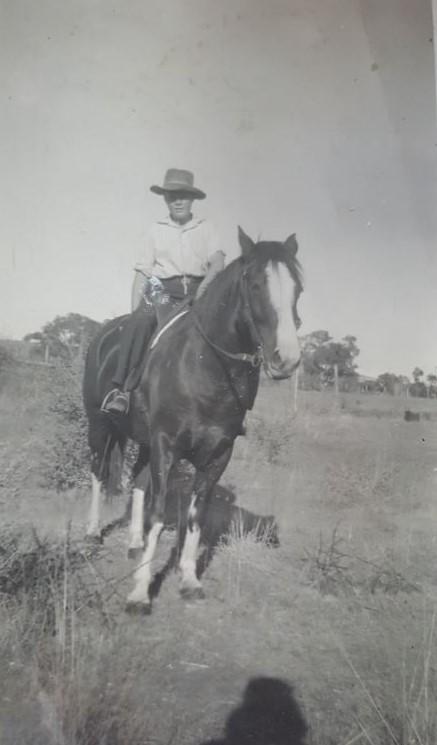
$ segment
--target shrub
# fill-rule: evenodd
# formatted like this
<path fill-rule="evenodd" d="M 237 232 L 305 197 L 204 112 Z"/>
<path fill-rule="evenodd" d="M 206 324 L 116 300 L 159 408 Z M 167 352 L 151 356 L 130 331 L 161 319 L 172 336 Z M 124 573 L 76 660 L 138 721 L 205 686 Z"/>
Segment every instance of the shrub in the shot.
<path fill-rule="evenodd" d="M 45 486 L 61 490 L 76 487 L 80 488 L 87 484 L 89 476 L 89 451 L 87 443 L 87 420 L 82 401 L 82 379 L 83 371 L 81 363 L 65 363 L 56 367 L 53 373 L 53 383 L 51 388 L 49 404 L 49 412 L 54 416 L 53 441 L 48 443 L 45 454 Z"/>
<path fill-rule="evenodd" d="M 0 343 L 0 372 L 4 368 L 13 364 L 14 360 L 14 356 L 11 350 L 6 344 Z"/>

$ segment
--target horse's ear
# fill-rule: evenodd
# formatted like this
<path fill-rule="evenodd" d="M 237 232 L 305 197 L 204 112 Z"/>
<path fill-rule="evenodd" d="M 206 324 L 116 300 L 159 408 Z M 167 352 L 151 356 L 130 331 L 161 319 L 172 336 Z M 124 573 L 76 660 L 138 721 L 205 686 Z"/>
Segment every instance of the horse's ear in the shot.
<path fill-rule="evenodd" d="M 294 258 L 297 253 L 298 249 L 298 245 L 296 237 L 296 234 L 293 234 L 288 237 L 284 243 L 284 246 L 291 254 Z"/>
<path fill-rule="evenodd" d="M 254 242 L 252 240 L 243 230 L 239 225 L 238 227 L 238 234 L 239 242 L 241 249 L 242 255 L 245 260 L 249 257 L 255 246 Z"/>

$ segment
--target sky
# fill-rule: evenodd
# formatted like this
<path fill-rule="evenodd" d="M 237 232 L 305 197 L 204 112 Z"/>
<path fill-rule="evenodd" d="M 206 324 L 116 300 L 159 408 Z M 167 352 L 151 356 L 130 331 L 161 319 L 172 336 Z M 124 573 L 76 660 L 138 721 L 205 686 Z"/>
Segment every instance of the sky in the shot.
<path fill-rule="evenodd" d="M 238 255 L 237 225 L 255 238 L 282 240 L 295 231 L 306 283 L 299 310 L 303 321 L 301 334 L 326 328 L 337 340 L 350 333 L 358 337 L 360 371 L 371 376 L 387 371 L 410 375 L 417 364 L 429 374 L 437 369 L 437 200 L 437 141 L 431 0 L 165 0 L 0 0 L 0 79 L 2 94 L 0 153 L 2 217 L 0 221 L 0 335 L 19 338 L 57 316 L 76 311 L 99 321 L 129 311 L 132 265 L 141 251 L 149 223 L 165 214 L 165 203 L 149 190 L 150 184 L 161 183 L 167 167 L 188 168 L 209 197 L 195 208 L 214 222 L 229 260 Z"/>

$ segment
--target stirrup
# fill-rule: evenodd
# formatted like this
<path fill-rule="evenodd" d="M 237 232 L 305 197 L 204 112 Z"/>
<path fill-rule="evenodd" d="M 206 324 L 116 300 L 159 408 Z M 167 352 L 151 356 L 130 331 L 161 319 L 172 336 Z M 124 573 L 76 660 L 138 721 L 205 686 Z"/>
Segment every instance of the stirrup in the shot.
<path fill-rule="evenodd" d="M 130 396 L 128 392 L 121 391 L 119 388 L 114 388 L 107 393 L 103 400 L 101 405 L 100 410 L 105 413 L 111 413 L 110 405 L 119 397 L 123 399 L 126 403 L 125 411 L 118 411 L 115 408 L 112 413 L 127 414 L 129 410 L 130 404 Z"/>

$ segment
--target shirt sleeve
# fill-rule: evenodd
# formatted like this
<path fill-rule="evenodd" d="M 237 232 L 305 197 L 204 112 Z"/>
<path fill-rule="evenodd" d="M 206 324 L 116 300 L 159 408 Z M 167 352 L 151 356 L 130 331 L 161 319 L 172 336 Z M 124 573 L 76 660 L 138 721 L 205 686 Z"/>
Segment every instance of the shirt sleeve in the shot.
<path fill-rule="evenodd" d="M 220 244 L 220 239 L 217 231 L 212 223 L 208 222 L 207 224 L 206 247 L 207 245 L 207 262 L 209 263 L 215 254 L 218 252 L 222 253 L 225 257 L 225 253 L 223 249 Z"/>
<path fill-rule="evenodd" d="M 137 258 L 136 262 L 134 266 L 134 270 L 141 273 L 146 276 L 152 276 L 155 263 L 156 251 L 155 249 L 156 245 L 155 234 L 152 226 L 151 228 L 146 236 L 145 244 Z"/>

